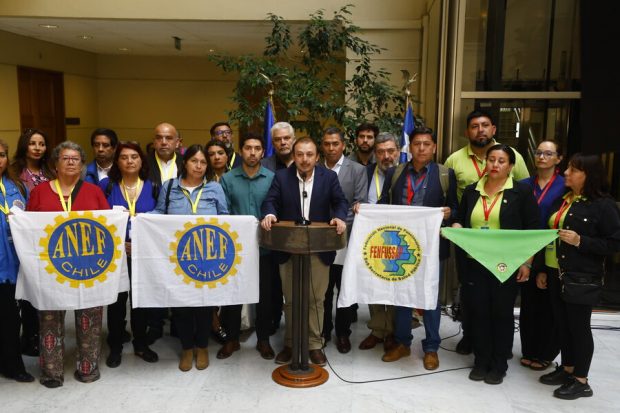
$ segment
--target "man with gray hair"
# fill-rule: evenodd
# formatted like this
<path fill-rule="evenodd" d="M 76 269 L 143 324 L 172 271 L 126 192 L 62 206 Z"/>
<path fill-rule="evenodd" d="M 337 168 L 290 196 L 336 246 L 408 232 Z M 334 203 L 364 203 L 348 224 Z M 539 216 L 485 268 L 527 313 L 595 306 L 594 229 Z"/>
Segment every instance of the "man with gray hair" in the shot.
<path fill-rule="evenodd" d="M 385 172 L 390 168 L 398 165 L 400 151 L 398 138 L 392 134 L 387 132 L 383 132 L 378 134 L 374 142 L 374 156 L 377 162 L 369 164 L 366 168 L 368 180 L 368 202 L 375 205 L 379 200 L 385 179 Z M 370 319 L 367 324 L 368 328 L 371 329 L 371 333 L 360 343 L 359 348 L 365 350 L 373 348 L 380 343 L 384 343 L 384 350 L 387 352 L 396 346 L 393 334 L 394 328 L 394 307 L 390 305 L 374 304 L 369 304 Z"/>
<path fill-rule="evenodd" d="M 295 131 L 291 124 L 284 122 L 276 122 L 271 129 L 271 138 L 275 154 L 261 160 L 261 165 L 274 172 L 280 169 L 287 168 L 293 161 L 293 155 L 292 148 L 295 141 Z"/>

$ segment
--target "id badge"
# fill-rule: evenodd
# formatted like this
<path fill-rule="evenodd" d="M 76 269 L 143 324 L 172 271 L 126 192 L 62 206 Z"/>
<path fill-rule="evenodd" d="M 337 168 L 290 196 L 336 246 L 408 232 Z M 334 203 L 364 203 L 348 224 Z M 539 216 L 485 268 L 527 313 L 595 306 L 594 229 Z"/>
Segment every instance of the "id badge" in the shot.
<path fill-rule="evenodd" d="M 479 228 L 485 230 L 486 230 L 490 229 L 489 225 L 487 224 L 489 223 L 486 223 Z"/>

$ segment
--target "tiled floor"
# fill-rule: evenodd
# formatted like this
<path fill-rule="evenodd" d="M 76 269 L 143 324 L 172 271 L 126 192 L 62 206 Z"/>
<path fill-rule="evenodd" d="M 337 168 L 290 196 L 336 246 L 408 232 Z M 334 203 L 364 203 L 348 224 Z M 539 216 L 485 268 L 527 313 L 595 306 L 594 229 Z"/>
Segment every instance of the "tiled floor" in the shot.
<path fill-rule="evenodd" d="M 620 412 L 619 366 L 620 331 L 594 330 L 595 352 L 590 378 L 595 397 L 573 401 L 558 400 L 552 397 L 553 388 L 537 383 L 540 373 L 519 366 L 520 343 L 519 334 L 515 334 L 514 356 L 503 384 L 494 387 L 467 379 L 473 356 L 461 356 L 451 351 L 440 350 L 440 370 L 430 375 L 422 368 L 420 339 L 423 329 L 415 329 L 412 356 L 393 363 L 382 363 L 380 349 L 361 351 L 356 346 L 368 333 L 365 324 L 369 312 L 360 308 L 360 321 L 354 324 L 352 338 L 354 349 L 347 355 L 339 354 L 332 343 L 327 348 L 329 379 L 323 386 L 307 389 L 291 389 L 277 385 L 270 378 L 276 364 L 261 359 L 254 349 L 256 335 L 251 335 L 242 345 L 242 349 L 227 360 L 218 360 L 215 356 L 218 346 L 214 344 L 210 347 L 211 364 L 207 370 L 183 373 L 177 369 L 179 348 L 177 340 L 167 335 L 152 347 L 159 353 L 160 361 L 155 364 L 147 364 L 132 354 L 130 345 L 126 346 L 122 366 L 112 370 L 103 365 L 101 380 L 91 384 L 81 384 L 72 378 L 74 368 L 72 358 L 75 350 L 72 314 L 68 315 L 67 324 L 68 331 L 65 385 L 58 389 L 47 389 L 37 383 L 21 384 L 0 378 L 0 412 L 182 412 L 392 412 L 573 412 Z M 441 329 L 442 338 L 458 333 L 458 325 L 448 317 L 443 317 Z M 592 324 L 620 327 L 620 317 L 604 315 L 597 315 Z M 36 358 L 26 358 L 28 370 L 38 378 L 39 371 Z M 444 349 L 454 349 L 459 336 L 443 340 Z M 277 352 L 281 344 L 282 332 L 271 338 Z M 354 382 L 376 381 L 356 384 L 344 381 L 337 377 Z"/>

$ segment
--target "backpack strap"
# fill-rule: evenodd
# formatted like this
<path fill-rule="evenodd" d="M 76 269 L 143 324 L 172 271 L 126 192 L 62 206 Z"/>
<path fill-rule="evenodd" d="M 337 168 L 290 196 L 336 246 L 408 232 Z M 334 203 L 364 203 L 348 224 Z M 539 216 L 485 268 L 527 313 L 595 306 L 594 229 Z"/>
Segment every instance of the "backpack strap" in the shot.
<path fill-rule="evenodd" d="M 170 194 L 172 186 L 173 179 L 170 179 L 168 182 L 166 190 L 165 203 L 165 214 L 168 214 L 169 205 L 170 201 Z"/>
<path fill-rule="evenodd" d="M 113 187 L 113 182 L 108 177 L 108 182 L 106 186 L 105 193 L 106 199 L 110 197 Z"/>
<path fill-rule="evenodd" d="M 445 166 L 442 164 L 437 164 L 439 171 L 439 175 L 440 183 L 443 193 L 445 203 L 446 201 L 447 203 L 447 194 L 449 187 L 449 168 Z"/>
<path fill-rule="evenodd" d="M 388 195 L 390 204 L 392 201 L 392 193 L 396 183 L 402 174 L 407 165 L 407 163 L 400 163 L 396 168 L 393 175 L 391 180 L 390 187 Z"/>

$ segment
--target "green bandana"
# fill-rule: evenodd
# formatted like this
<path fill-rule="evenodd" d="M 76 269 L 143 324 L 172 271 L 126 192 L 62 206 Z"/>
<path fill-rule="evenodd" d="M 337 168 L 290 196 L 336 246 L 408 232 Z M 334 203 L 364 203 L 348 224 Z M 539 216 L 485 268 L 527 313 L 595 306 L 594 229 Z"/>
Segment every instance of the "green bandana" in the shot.
<path fill-rule="evenodd" d="M 496 276 L 500 282 L 504 282 L 529 258 L 558 237 L 558 230 L 503 230 L 459 228 L 442 228 L 443 236 L 459 246 Z"/>

